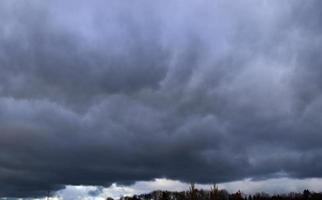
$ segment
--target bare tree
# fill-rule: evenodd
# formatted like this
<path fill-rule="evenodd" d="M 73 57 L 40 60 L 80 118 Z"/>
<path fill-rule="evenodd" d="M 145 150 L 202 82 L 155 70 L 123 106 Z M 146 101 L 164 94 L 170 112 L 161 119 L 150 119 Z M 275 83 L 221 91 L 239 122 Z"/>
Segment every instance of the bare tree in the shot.
<path fill-rule="evenodd" d="M 195 188 L 195 184 L 193 183 L 191 183 L 191 185 L 189 189 L 189 194 L 190 200 L 197 200 L 197 189 Z"/>
<path fill-rule="evenodd" d="M 211 187 L 210 192 L 210 200 L 219 200 L 219 190 L 217 185 L 215 184 Z"/>

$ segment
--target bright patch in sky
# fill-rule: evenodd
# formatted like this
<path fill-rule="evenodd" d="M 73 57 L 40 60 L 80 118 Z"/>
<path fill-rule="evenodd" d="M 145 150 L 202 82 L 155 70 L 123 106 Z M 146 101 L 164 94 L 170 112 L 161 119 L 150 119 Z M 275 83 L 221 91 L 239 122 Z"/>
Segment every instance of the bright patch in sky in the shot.
<path fill-rule="evenodd" d="M 141 181 L 137 182 L 133 185 L 125 186 L 114 184 L 106 188 L 91 186 L 68 186 L 64 189 L 56 193 L 57 197 L 51 199 L 54 200 L 59 199 L 70 200 L 105 200 L 108 196 L 116 199 L 122 196 L 131 196 L 137 194 L 142 194 L 151 192 L 156 190 L 179 191 L 184 191 L 189 189 L 190 184 L 185 183 L 178 181 L 161 178 L 153 181 Z M 217 184 L 220 189 L 224 189 L 230 192 L 235 192 L 239 190 L 247 194 L 253 194 L 259 192 L 264 192 L 272 194 L 276 194 L 294 192 L 301 192 L 305 189 L 309 188 L 313 191 L 320 192 L 322 187 L 322 179 L 318 178 L 304 179 L 276 178 L 271 179 L 254 181 L 253 180 L 247 179 L 239 181 Z M 196 188 L 208 190 L 212 185 L 202 184 L 196 184 Z"/>

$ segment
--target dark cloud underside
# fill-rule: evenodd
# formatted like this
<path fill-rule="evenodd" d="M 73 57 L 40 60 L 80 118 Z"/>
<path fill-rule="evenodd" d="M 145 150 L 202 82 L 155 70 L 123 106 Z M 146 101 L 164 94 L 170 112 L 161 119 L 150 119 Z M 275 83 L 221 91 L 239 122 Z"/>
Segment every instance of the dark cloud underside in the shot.
<path fill-rule="evenodd" d="M 127 184 L 140 180 L 148 180 L 159 177 L 204 183 L 232 181 L 244 178 L 266 178 L 281 175 L 300 178 L 321 177 L 322 141 L 322 60 L 320 55 L 322 47 L 321 1 L 220 1 L 181 1 L 113 1 L 32 1 L 4 0 L 0 4 L 0 196 L 42 196 L 49 190 L 57 190 L 66 185 L 108 185 L 114 182 Z"/>

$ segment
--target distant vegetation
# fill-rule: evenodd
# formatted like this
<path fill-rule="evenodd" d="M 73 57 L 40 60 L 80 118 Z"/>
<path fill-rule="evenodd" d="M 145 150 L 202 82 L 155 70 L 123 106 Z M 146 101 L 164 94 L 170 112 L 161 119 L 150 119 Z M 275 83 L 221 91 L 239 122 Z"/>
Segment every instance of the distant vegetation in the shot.
<path fill-rule="evenodd" d="M 294 193 L 294 192 L 287 194 L 274 195 L 270 195 L 266 193 L 258 193 L 253 195 L 249 195 L 245 194 L 240 191 L 233 193 L 229 193 L 225 190 L 221 190 L 214 186 L 209 190 L 196 189 L 193 183 L 188 191 L 179 192 L 159 191 L 155 191 L 151 193 L 147 194 L 135 195 L 131 197 L 122 197 L 121 200 L 322 200 L 322 193 L 309 192 L 309 190 L 305 190 L 301 193 Z M 112 198 L 108 198 L 105 200 L 113 200 Z"/>

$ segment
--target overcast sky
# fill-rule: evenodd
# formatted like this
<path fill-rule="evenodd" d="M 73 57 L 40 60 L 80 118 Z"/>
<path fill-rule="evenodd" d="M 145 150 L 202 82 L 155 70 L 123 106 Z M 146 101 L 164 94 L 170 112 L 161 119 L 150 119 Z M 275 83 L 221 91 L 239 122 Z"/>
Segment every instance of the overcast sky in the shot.
<path fill-rule="evenodd" d="M 268 183 L 277 179 L 293 185 L 301 181 L 302 187 L 309 180 L 319 181 L 322 176 L 322 19 L 322 1 L 318 0 L 168 0 L 91 0 L 45 0 L 1 0 L 0 5 L 0 197 L 37 197 L 45 195 L 49 191 L 64 191 L 65 185 L 82 185 L 101 186 L 105 188 L 121 185 L 134 191 L 145 191 L 151 188 L 135 189 L 135 183 L 156 180 L 173 181 L 180 184 L 195 182 L 201 184 L 220 183 L 237 182 L 242 180 L 259 181 L 269 190 Z M 241 185 L 246 190 L 256 189 L 256 184 L 248 184 L 248 189 Z"/>

